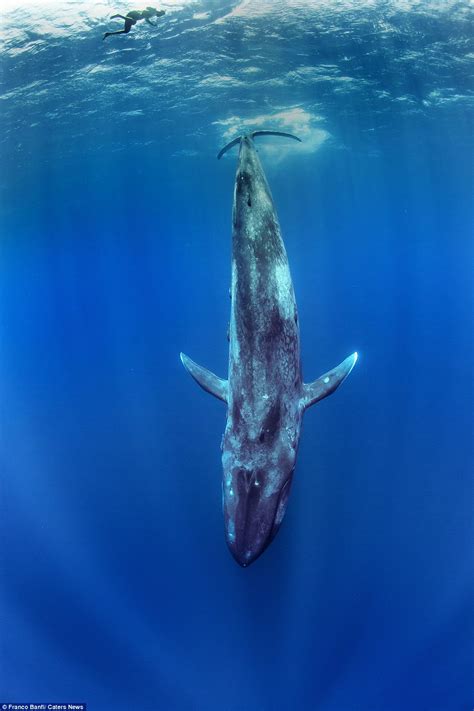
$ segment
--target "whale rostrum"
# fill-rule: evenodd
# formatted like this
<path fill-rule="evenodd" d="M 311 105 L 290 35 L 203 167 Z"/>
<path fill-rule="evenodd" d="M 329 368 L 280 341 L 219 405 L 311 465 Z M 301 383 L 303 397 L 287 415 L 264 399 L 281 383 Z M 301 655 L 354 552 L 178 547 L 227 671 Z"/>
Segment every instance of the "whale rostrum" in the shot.
<path fill-rule="evenodd" d="M 183 365 L 202 388 L 227 404 L 227 421 L 222 443 L 223 482 L 223 507 L 227 545 L 237 562 L 245 568 L 264 551 L 278 531 L 286 510 L 297 455 L 303 412 L 309 407 L 334 392 L 351 371 L 357 359 L 357 352 L 310 384 L 302 381 L 298 315 L 287 256 L 273 200 L 253 139 L 259 135 L 280 135 L 300 140 L 291 134 L 262 130 L 236 138 L 220 151 L 218 158 L 235 145 L 240 145 L 233 200 L 232 264 L 228 378 L 223 380 L 181 353 Z"/>

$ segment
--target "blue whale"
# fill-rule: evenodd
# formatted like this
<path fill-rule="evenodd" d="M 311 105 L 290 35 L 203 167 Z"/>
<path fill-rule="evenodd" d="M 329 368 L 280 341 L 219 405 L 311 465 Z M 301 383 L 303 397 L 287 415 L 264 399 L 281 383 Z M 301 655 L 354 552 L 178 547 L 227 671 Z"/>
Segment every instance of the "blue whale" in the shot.
<path fill-rule="evenodd" d="M 298 315 L 287 256 L 271 193 L 253 141 L 256 135 L 282 135 L 299 140 L 294 135 L 273 131 L 258 131 L 236 139 L 222 149 L 219 158 L 234 145 L 240 145 L 233 204 L 232 267 L 228 379 L 222 379 L 181 353 L 182 364 L 202 388 L 227 404 L 227 421 L 222 443 L 223 487 L 223 506 L 227 544 L 236 561 L 244 568 L 253 562 L 267 547 L 278 531 L 286 511 L 296 460 L 303 414 L 306 409 L 335 391 L 350 372 L 358 358 L 355 352 L 336 367 L 309 384 L 302 382 Z"/>

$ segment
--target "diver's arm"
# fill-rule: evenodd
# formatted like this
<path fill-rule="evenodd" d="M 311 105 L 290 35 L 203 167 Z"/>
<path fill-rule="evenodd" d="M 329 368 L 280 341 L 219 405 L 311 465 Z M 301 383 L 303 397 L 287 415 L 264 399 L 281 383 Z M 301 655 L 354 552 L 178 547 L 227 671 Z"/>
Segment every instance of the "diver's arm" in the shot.
<path fill-rule="evenodd" d="M 156 23 L 152 23 L 150 19 L 149 18 L 145 18 L 146 22 L 153 27 L 156 27 L 157 26 Z"/>

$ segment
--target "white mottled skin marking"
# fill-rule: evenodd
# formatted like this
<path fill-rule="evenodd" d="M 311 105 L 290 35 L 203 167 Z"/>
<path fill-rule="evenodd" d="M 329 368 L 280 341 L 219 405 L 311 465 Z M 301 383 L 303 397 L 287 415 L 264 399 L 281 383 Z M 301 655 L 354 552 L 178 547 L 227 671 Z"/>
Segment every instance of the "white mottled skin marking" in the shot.
<path fill-rule="evenodd" d="M 288 264 L 277 262 L 274 266 L 274 273 L 275 297 L 278 303 L 280 311 L 283 317 L 290 319 L 294 317 L 295 309 L 295 302 L 293 289 Z"/>

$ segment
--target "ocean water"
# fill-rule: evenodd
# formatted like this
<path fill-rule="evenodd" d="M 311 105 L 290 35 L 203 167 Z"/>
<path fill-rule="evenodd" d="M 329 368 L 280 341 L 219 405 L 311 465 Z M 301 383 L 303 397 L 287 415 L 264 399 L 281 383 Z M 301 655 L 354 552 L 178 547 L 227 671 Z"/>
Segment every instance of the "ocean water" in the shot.
<path fill-rule="evenodd" d="M 473 358 L 473 5 L 451 0 L 288 0 L 166 2 L 156 29 L 139 22 L 129 34 L 102 39 L 103 32 L 121 28 L 109 15 L 131 9 L 111 2 L 2 2 L 0 184 L 0 702 L 86 702 L 88 711 L 469 711 L 474 705 L 472 362 Z M 279 214 L 299 307 L 304 375 L 310 381 L 357 349 L 360 361 L 338 392 L 306 413 L 289 509 L 281 529 L 268 551 L 246 570 L 238 567 L 225 546 L 222 517 L 220 444 L 226 407 L 197 388 L 179 363 L 180 349 L 221 376 L 227 372 L 232 195 L 237 151 L 217 162 L 216 152 L 235 135 L 258 127 L 297 133 L 302 144 L 261 137 L 258 147 Z"/>

